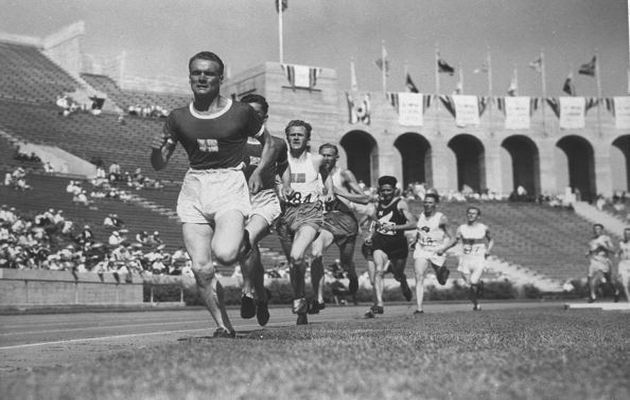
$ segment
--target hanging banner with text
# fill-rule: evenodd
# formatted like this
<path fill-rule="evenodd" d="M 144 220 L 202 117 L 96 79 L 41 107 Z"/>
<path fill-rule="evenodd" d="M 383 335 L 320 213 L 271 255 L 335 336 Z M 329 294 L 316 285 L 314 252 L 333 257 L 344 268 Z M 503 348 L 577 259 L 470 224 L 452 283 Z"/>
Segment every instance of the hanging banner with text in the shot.
<path fill-rule="evenodd" d="M 559 97 L 560 109 L 559 125 L 561 129 L 581 129 L 585 127 L 585 97 L 565 97 Z"/>
<path fill-rule="evenodd" d="M 401 92 L 398 95 L 399 116 L 398 121 L 400 125 L 407 126 L 423 126 L 423 95 L 419 93 Z"/>
<path fill-rule="evenodd" d="M 530 96 L 520 96 L 518 97 L 504 97 L 505 105 L 505 129 L 530 129 Z"/>
<path fill-rule="evenodd" d="M 626 96 L 620 97 L 614 97 L 614 103 L 615 125 L 616 129 L 630 129 L 630 97 Z"/>
<path fill-rule="evenodd" d="M 480 125 L 478 100 L 477 96 L 469 95 L 454 95 L 452 96 L 455 107 L 456 126 L 461 127 L 472 125 Z"/>

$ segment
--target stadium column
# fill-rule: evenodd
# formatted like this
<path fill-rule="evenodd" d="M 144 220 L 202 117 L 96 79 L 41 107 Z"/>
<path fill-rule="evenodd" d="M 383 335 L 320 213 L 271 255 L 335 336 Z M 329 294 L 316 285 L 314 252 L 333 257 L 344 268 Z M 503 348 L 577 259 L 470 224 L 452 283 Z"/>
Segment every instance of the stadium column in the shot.
<path fill-rule="evenodd" d="M 559 171 L 565 171 L 564 174 L 568 174 L 566 165 L 567 163 L 566 157 L 562 151 L 558 149 L 555 145 L 556 138 L 548 138 L 540 139 L 534 139 L 539 151 L 540 188 L 541 194 L 555 194 L 564 193 L 564 189 L 568 182 L 568 178 L 566 179 L 567 183 L 563 185 L 564 179 L 558 179 L 559 175 Z"/>
<path fill-rule="evenodd" d="M 499 142 L 496 140 L 486 139 L 482 141 L 485 148 L 485 187 L 490 190 L 499 193 L 509 193 L 513 189 L 503 186 L 501 156 Z"/>
<path fill-rule="evenodd" d="M 431 140 L 432 153 L 431 162 L 431 168 L 433 176 L 433 187 L 438 190 L 439 193 L 445 193 L 451 190 L 459 190 L 457 178 L 457 162 L 455 154 L 447 145 L 447 141 L 434 138 L 436 139 Z"/>
<path fill-rule="evenodd" d="M 593 141 L 594 153 L 595 185 L 597 194 L 602 194 L 606 197 L 611 198 L 615 189 L 624 189 L 622 188 L 613 188 L 613 179 L 611 159 L 610 148 L 610 144 L 606 141 Z"/>

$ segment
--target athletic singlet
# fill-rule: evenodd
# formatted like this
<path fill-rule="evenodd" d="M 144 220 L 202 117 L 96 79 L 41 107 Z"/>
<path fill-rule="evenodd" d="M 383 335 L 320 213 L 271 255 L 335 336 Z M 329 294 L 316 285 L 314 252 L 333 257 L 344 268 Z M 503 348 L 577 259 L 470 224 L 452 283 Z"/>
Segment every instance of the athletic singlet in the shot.
<path fill-rule="evenodd" d="M 350 205 L 352 203 L 346 199 L 339 196 L 335 195 L 332 201 L 325 204 L 325 211 L 338 211 L 349 214 L 354 215 Z M 341 175 L 341 170 L 339 167 L 335 167 L 331 172 L 331 176 L 332 182 L 334 187 L 346 189 L 343 184 L 344 181 Z M 322 175 L 322 181 L 324 180 Z"/>
<path fill-rule="evenodd" d="M 293 192 L 287 202 L 293 205 L 298 205 L 304 203 L 312 203 L 318 201 L 322 186 L 320 176 L 318 172 L 313 165 L 312 155 L 308 152 L 304 152 L 299 158 L 295 158 L 288 154 L 288 160 L 291 171 L 291 185 Z"/>
<path fill-rule="evenodd" d="M 609 251 L 607 245 L 610 241 L 609 237 L 605 235 L 602 235 L 598 237 L 593 239 L 589 242 L 589 249 L 591 253 L 591 259 L 600 261 L 604 261 L 609 259 Z"/>
<path fill-rule="evenodd" d="M 443 244 L 445 235 L 444 230 L 440 228 L 440 222 L 443 216 L 442 212 L 436 212 L 428 218 L 425 215 L 423 211 L 419 216 L 417 224 L 417 233 L 418 237 L 417 242 L 424 250 L 435 250 Z"/>
<path fill-rule="evenodd" d="M 628 242 L 621 241 L 619 244 L 620 252 L 620 259 L 623 260 L 630 260 L 630 241 Z"/>
<path fill-rule="evenodd" d="M 174 144 L 180 141 L 188 155 L 191 169 L 212 169 L 235 168 L 242 166 L 245 158 L 245 148 L 248 137 L 258 137 L 264 133 L 264 127 L 255 111 L 249 105 L 228 99 L 226 107 L 220 111 L 210 115 L 204 115 L 195 110 L 193 104 L 173 110 L 165 122 L 161 138 L 165 143 L 168 139 Z"/>
<path fill-rule="evenodd" d="M 386 207 L 379 203 L 376 208 L 376 214 L 378 221 L 382 224 L 387 225 L 388 223 L 391 225 L 404 225 L 407 221 L 405 216 L 397 206 L 401 199 L 399 198 Z M 394 231 L 381 227 L 375 229 L 376 233 L 386 236 L 404 236 L 404 232 L 401 230 Z"/>
<path fill-rule="evenodd" d="M 275 189 L 276 185 L 276 176 L 279 170 L 285 168 L 288 162 L 287 157 L 287 145 L 285 140 L 274 136 L 270 136 L 276 146 L 274 157 L 275 158 L 269 167 L 264 169 L 261 176 L 263 186 L 262 190 Z M 244 172 L 247 180 L 253 172 L 259 166 L 263 146 L 257 139 L 248 139 L 245 151 L 245 160 L 246 166 Z"/>
<path fill-rule="evenodd" d="M 481 223 L 477 223 L 474 225 L 463 224 L 458 228 L 462 239 L 462 251 L 464 255 L 484 257 L 487 251 L 486 240 L 487 226 Z"/>

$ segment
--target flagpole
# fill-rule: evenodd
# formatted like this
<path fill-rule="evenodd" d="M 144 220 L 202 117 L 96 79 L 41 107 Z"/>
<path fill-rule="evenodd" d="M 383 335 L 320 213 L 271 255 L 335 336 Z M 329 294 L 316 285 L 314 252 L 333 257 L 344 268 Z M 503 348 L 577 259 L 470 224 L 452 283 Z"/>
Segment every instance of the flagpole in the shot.
<path fill-rule="evenodd" d="M 437 42 L 435 45 L 435 61 L 434 65 L 435 71 L 436 93 L 436 121 L 437 133 L 439 136 L 440 132 L 440 81 L 438 65 L 439 59 L 439 46 Z"/>
<path fill-rule="evenodd" d="M 464 80 L 462 64 L 460 61 L 459 66 L 459 77 L 461 93 L 459 94 L 463 95 L 464 93 Z"/>
<path fill-rule="evenodd" d="M 599 57 L 597 49 L 595 49 L 595 73 L 597 89 L 597 111 L 598 129 L 598 133 L 601 137 L 602 134 L 601 129 L 601 120 L 600 101 L 602 97 L 601 88 L 600 74 L 599 63 Z"/>
<path fill-rule="evenodd" d="M 490 134 L 493 135 L 492 125 L 493 121 L 492 104 L 493 100 L 492 95 L 493 97 L 492 88 L 492 68 L 491 59 L 490 48 L 491 47 L 487 46 L 487 62 L 486 60 L 488 71 L 488 94 L 489 98 L 488 100 L 489 114 L 489 118 Z"/>
<path fill-rule="evenodd" d="M 541 63 L 541 77 L 542 95 L 543 97 L 541 107 L 542 107 L 543 127 L 543 135 L 545 136 L 547 135 L 546 128 L 546 100 L 547 95 L 546 88 L 546 64 L 544 58 L 544 50 L 541 49 L 540 57 Z"/>
<path fill-rule="evenodd" d="M 356 76 L 355 66 L 354 61 L 354 57 L 352 57 L 350 63 L 351 83 L 350 87 L 353 92 L 358 90 L 358 84 Z"/>
<path fill-rule="evenodd" d="M 386 57 L 385 42 L 386 41 L 382 40 L 382 49 L 381 53 L 382 69 L 381 67 L 382 73 L 382 84 L 383 92 L 386 96 L 387 92 L 387 64 Z"/>
<path fill-rule="evenodd" d="M 279 60 L 282 65 L 284 63 L 283 50 L 283 7 L 282 0 L 277 0 L 278 8 L 278 24 L 279 30 L 278 28 L 279 38 Z"/>

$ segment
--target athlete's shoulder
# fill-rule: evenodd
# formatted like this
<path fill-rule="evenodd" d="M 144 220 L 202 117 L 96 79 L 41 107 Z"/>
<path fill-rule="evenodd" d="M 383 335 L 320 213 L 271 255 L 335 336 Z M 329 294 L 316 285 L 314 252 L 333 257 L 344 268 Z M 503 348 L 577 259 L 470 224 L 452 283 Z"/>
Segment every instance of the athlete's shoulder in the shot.
<path fill-rule="evenodd" d="M 174 109 L 170 111 L 168 115 L 167 120 L 174 121 L 179 121 L 183 118 L 189 116 L 190 116 L 190 112 L 189 105 L 184 106 L 180 107 Z"/>
<path fill-rule="evenodd" d="M 289 149 L 288 148 L 286 141 L 283 138 L 275 136 L 272 135 L 271 137 L 278 149 L 279 150 L 281 150 L 285 152 Z"/>

